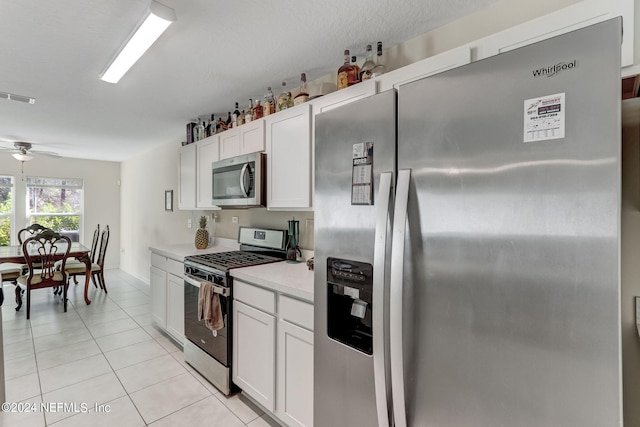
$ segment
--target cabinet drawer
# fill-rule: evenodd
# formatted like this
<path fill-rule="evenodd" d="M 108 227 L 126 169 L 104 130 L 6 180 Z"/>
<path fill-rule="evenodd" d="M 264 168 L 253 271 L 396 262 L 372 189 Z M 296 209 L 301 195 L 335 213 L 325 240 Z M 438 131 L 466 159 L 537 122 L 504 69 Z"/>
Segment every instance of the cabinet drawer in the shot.
<path fill-rule="evenodd" d="M 151 265 L 163 270 L 167 271 L 167 263 L 168 259 L 165 257 L 152 252 L 151 255 Z"/>
<path fill-rule="evenodd" d="M 182 277 L 184 272 L 184 266 L 182 262 L 171 259 L 167 259 L 166 269 L 167 271 L 168 272 L 177 276 Z"/>
<path fill-rule="evenodd" d="M 314 316 L 314 310 L 313 305 L 296 299 L 281 295 L 279 298 L 279 312 L 282 319 L 303 327 L 313 332 Z"/>
<path fill-rule="evenodd" d="M 250 285 L 236 279 L 233 283 L 233 288 L 234 298 L 256 308 L 271 314 L 275 314 L 275 293 L 265 289 Z"/>

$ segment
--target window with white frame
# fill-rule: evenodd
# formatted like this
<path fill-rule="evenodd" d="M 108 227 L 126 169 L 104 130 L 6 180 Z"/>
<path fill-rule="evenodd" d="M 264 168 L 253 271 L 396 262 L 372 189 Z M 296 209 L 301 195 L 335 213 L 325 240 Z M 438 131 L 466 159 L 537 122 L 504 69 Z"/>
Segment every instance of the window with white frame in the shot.
<path fill-rule="evenodd" d="M 14 208 L 13 204 L 14 196 L 14 181 L 12 176 L 0 176 L 0 246 L 7 246 L 11 244 L 11 237 L 14 233 L 15 222 L 14 217 Z"/>
<path fill-rule="evenodd" d="M 35 177 L 27 177 L 27 213 L 30 224 L 37 223 L 66 235 L 76 242 L 80 240 L 80 226 L 83 213 L 83 180 L 78 179 Z"/>

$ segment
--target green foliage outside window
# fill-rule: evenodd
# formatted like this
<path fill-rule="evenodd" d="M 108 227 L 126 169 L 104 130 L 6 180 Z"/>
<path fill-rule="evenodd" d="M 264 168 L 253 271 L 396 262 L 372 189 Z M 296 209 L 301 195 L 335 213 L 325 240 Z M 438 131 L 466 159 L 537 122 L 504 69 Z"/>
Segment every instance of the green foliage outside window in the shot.
<path fill-rule="evenodd" d="M 0 217 L 0 246 L 6 246 L 10 245 L 11 239 L 11 221 L 10 217 L 6 216 L 4 217 Z M 12 208 L 11 189 L 8 187 L 0 187 L 0 213 L 7 214 L 12 214 Z"/>

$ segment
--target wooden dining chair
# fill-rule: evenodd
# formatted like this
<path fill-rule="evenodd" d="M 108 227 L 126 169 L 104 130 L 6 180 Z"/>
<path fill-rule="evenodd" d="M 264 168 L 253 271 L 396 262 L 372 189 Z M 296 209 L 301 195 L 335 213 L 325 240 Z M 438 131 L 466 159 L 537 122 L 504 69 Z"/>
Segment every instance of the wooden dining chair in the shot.
<path fill-rule="evenodd" d="M 30 298 L 31 290 L 45 288 L 62 288 L 64 311 L 67 312 L 67 276 L 65 270 L 66 263 L 71 247 L 71 242 L 69 238 L 47 228 L 38 234 L 27 238 L 22 245 L 23 253 L 28 266 L 28 271 L 17 279 L 18 285 L 25 288 L 27 311 L 26 318 L 30 319 Z M 60 261 L 61 269 L 56 267 L 56 261 Z M 21 298 L 16 311 L 20 309 L 22 303 Z"/>
<path fill-rule="evenodd" d="M 74 259 L 70 259 L 67 263 L 66 267 L 68 274 L 69 278 L 73 276 L 74 283 L 78 285 L 77 276 L 86 273 L 86 268 L 85 264 L 79 261 Z M 92 242 L 90 251 L 89 256 L 91 263 L 94 264 L 96 259 L 97 253 L 98 242 L 100 235 L 100 226 L 98 223 L 93 234 Z M 72 271 L 78 270 L 83 269 L 83 273 L 72 273 Z"/>
<path fill-rule="evenodd" d="M 34 223 L 18 231 L 18 236 L 17 234 L 19 244 L 22 245 L 26 238 L 34 236 L 40 233 L 45 230 L 47 230 L 50 228 L 45 227 L 38 223 Z"/>
<path fill-rule="evenodd" d="M 26 271 L 28 267 L 26 264 L 14 263 L 2 263 L 0 266 L 0 280 L 12 283 L 16 286 L 15 290 L 16 296 L 16 303 L 20 305 L 22 289 L 17 285 L 17 278 Z M 32 224 L 18 231 L 17 236 L 19 244 L 22 245 L 24 240 L 28 237 L 36 235 L 44 230 L 49 229 L 39 224 Z"/>
<path fill-rule="evenodd" d="M 104 262 L 109 239 L 110 233 L 108 224 L 102 232 L 99 247 L 95 261 L 91 263 L 91 279 L 96 287 L 99 285 L 101 289 L 108 293 L 104 277 Z M 86 266 L 82 263 L 74 261 L 69 263 L 66 268 L 66 272 L 69 277 L 73 276 L 76 283 L 77 283 L 75 276 L 87 274 Z M 92 255 L 96 252 L 92 249 Z"/>

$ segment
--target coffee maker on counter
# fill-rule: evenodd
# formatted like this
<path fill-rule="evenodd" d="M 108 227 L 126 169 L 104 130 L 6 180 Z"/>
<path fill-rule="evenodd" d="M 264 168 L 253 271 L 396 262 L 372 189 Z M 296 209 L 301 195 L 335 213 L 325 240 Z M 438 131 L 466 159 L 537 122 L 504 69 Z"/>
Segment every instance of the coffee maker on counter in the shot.
<path fill-rule="evenodd" d="M 297 263 L 302 257 L 301 251 L 298 245 L 299 239 L 299 220 L 295 220 L 295 216 L 293 219 L 288 221 L 288 240 L 286 258 L 287 262 L 292 263 Z"/>

